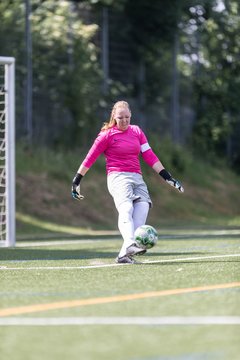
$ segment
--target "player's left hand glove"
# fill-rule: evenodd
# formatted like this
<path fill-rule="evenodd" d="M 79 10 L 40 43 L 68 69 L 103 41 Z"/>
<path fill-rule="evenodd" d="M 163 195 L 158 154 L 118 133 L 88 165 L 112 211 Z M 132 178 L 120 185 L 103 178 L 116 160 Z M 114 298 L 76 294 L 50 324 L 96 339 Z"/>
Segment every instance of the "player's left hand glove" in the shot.
<path fill-rule="evenodd" d="M 77 200 L 81 200 L 85 198 L 83 197 L 85 196 L 81 195 L 80 190 L 80 182 L 83 176 L 81 174 L 77 173 L 74 178 L 72 184 L 72 188 L 71 193 L 73 198 Z"/>
<path fill-rule="evenodd" d="M 183 193 L 184 192 L 184 188 L 182 186 L 179 181 L 173 178 L 170 173 L 169 173 L 164 169 L 159 172 L 161 173 L 159 173 L 168 184 L 176 188 L 178 191 Z"/>

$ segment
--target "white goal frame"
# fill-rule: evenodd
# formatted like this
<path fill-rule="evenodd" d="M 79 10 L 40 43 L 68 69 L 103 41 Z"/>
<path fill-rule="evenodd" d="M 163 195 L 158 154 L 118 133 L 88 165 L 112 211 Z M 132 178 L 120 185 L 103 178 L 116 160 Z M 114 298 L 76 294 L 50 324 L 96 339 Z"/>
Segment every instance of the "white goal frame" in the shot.
<path fill-rule="evenodd" d="M 16 238 L 15 213 L 15 58 L 11 57 L 0 57 L 0 66 L 3 66 L 3 74 L 4 74 L 0 80 L 0 154 L 0 246 L 11 247 L 15 246 Z"/>

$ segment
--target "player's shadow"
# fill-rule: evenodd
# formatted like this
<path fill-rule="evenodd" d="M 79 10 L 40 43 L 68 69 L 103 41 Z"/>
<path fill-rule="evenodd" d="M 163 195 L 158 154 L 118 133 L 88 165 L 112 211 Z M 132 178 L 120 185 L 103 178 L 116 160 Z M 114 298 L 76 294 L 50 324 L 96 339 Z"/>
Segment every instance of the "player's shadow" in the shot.
<path fill-rule="evenodd" d="M 95 259 L 97 258 L 108 259 L 112 259 L 116 257 L 119 251 L 109 251 L 109 249 L 102 248 L 96 249 L 74 249 L 69 250 L 61 249 L 22 249 L 24 248 L 4 249 L 2 248 L 0 252 L 0 261 L 11 261 L 15 262 L 28 261 L 46 261 L 73 260 Z M 161 258 L 167 256 L 180 256 L 187 255 L 191 256 L 202 255 L 206 255 L 206 252 L 166 252 L 164 253 L 160 252 L 156 252 L 152 253 L 149 251 L 144 258 L 149 257 L 153 257 L 160 256 Z M 138 256 L 137 259 L 143 259 L 142 256 Z"/>
<path fill-rule="evenodd" d="M 104 250 L 104 248 L 98 249 L 76 249 L 72 250 L 54 249 L 26 249 L 17 248 L 13 249 L 1 249 L 0 254 L 0 261 L 11 261 L 15 262 L 26 261 L 44 261 L 48 260 L 50 261 L 69 260 L 73 259 L 74 260 L 79 260 L 101 258 L 113 258 L 117 256 L 117 250 L 116 252 Z"/>

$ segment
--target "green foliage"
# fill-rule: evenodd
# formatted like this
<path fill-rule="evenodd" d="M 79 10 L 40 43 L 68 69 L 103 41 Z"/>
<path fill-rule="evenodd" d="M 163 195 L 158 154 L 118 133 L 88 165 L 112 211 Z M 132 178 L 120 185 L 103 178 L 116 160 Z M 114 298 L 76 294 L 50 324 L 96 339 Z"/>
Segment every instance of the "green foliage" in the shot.
<path fill-rule="evenodd" d="M 77 169 L 78 164 L 81 160 L 80 154 L 84 154 L 83 150 L 78 152 L 68 151 L 62 148 L 62 149 L 57 151 L 47 147 L 35 146 L 34 150 L 24 144 L 18 143 L 16 150 L 17 154 L 16 159 L 16 171 L 19 176 L 24 176 L 24 174 L 33 173 L 37 175 L 45 174 L 49 178 L 61 180 L 63 179 L 71 182 L 74 175 Z M 65 163 L 68 166 L 64 166 Z"/>
<path fill-rule="evenodd" d="M 70 192 L 73 177 L 87 152 L 87 148 L 54 150 L 46 147 L 42 148 L 36 146 L 33 150 L 18 144 L 16 154 L 16 198 L 17 212 L 23 215 L 29 215 L 37 221 L 45 221 L 57 225 L 61 218 L 61 225 L 69 227 L 87 227 L 91 229 L 117 229 L 117 214 L 111 197 L 108 192 L 106 184 L 106 173 L 104 156 L 100 157 L 84 178 L 81 185 L 85 199 L 80 203 L 72 199 Z M 157 227 L 161 224 L 197 224 L 201 223 L 216 224 L 226 224 L 229 220 L 233 224 L 237 224 L 240 205 L 236 200 L 240 184 L 240 178 L 230 171 L 222 160 L 217 164 L 210 164 L 208 159 L 196 157 L 184 148 L 172 144 L 168 139 L 159 141 L 159 139 L 150 137 L 149 141 L 152 147 L 168 171 L 184 185 L 185 193 L 181 194 L 164 182 L 162 178 L 143 162 L 142 167 L 143 176 L 148 186 L 154 205 L 149 215 L 150 224 Z M 18 215 L 21 224 L 24 217 Z M 101 211 L 98 210 L 101 204 Z"/>
<path fill-rule="evenodd" d="M 197 153 L 206 155 L 213 158 L 217 156 L 228 157 L 230 163 L 240 170 L 239 119 L 240 77 L 239 52 L 239 1 L 195 0 L 172 1 L 126 0 L 94 0 L 72 1 L 32 0 L 30 21 L 33 46 L 32 58 L 33 74 L 33 126 L 35 141 L 68 146 L 85 145 L 95 136 L 103 121 L 107 120 L 110 105 L 121 97 L 133 102 L 146 116 L 149 130 L 160 132 L 163 127 L 168 136 L 172 127 L 171 107 L 174 90 L 180 94 L 178 102 L 182 142 L 189 142 Z M 25 136 L 24 101 L 26 80 L 25 2 L 20 0 L 13 1 L 1 0 L 0 5 L 1 20 L 0 25 L 0 49 L 1 55 L 16 57 L 16 81 L 17 135 L 18 139 Z M 117 62 L 124 58 L 124 48 L 128 51 L 132 60 L 131 79 L 126 81 L 124 70 L 117 82 L 114 78 L 108 80 L 108 95 L 102 92 L 102 77 L 99 38 L 102 21 L 102 10 L 105 6 L 109 10 L 110 28 L 109 40 L 110 52 L 117 47 Z M 173 57 L 174 39 L 178 40 L 179 46 L 177 59 L 178 73 L 174 75 Z M 183 167 L 176 154 L 174 163 L 179 170 Z M 84 24 L 84 11 L 91 15 L 88 20 L 88 24 Z M 140 64 L 144 67 L 145 73 L 141 79 Z M 192 118 L 185 117 L 185 110 L 193 114 Z M 114 18 L 119 18 L 116 24 Z M 110 77 L 112 71 L 110 62 Z"/>
<path fill-rule="evenodd" d="M 238 12 L 239 4 L 233 1 L 230 6 L 220 13 L 212 8 L 211 17 L 205 20 L 202 25 L 201 43 L 199 51 L 199 56 L 201 56 L 201 62 L 199 65 L 199 75 L 196 79 L 195 84 L 195 94 L 197 114 L 198 120 L 195 127 L 193 140 L 194 146 L 199 151 L 210 156 L 222 155 L 226 154 L 226 146 L 227 142 L 239 121 L 239 109 L 238 100 L 240 96 L 240 89 L 239 85 L 240 81 L 240 71 L 238 55 L 240 25 Z"/>
<path fill-rule="evenodd" d="M 12 56 L 18 59 L 23 60 L 24 39 L 24 6 L 22 1 L 18 0 L 14 1 L 2 0 L 0 3 L 0 12 L 1 16 L 0 27 L 0 50 L 1 56 Z"/>
<path fill-rule="evenodd" d="M 95 125 L 95 111 L 98 105 L 99 94 L 100 74 L 99 67 L 97 61 L 97 50 L 92 41 L 97 29 L 96 25 L 86 25 L 79 19 L 77 11 L 72 12 L 67 1 L 55 3 L 51 1 L 46 1 L 37 9 L 32 18 L 33 27 L 36 28 L 34 40 L 36 55 L 34 64 L 36 69 L 39 68 L 43 69 L 43 76 L 41 72 L 36 80 L 40 87 L 49 89 L 49 79 L 53 85 L 50 89 L 51 98 L 59 103 L 59 106 L 66 107 L 71 115 L 72 122 L 71 126 L 67 125 L 63 134 L 58 141 L 67 145 L 79 142 L 84 142 L 87 136 L 91 136 L 91 130 Z"/>
<path fill-rule="evenodd" d="M 65 112 L 69 120 L 66 125 L 62 125 L 62 135 L 51 126 L 49 130 L 53 133 L 52 138 L 54 144 L 61 142 L 69 145 L 78 141 L 83 142 L 87 136 L 91 136 L 91 130 L 96 125 L 95 112 L 98 107 L 100 99 L 100 81 L 101 77 L 99 64 L 97 58 L 97 49 L 92 40 L 98 28 L 95 24 L 86 25 L 80 20 L 77 7 L 73 12 L 70 2 L 61 0 L 57 2 L 34 0 L 32 4 L 32 11 L 30 19 L 32 38 L 33 95 L 34 104 L 39 102 L 39 97 L 45 102 L 45 106 L 49 108 L 49 117 L 55 112 Z M 25 10 L 23 2 L 18 0 L 13 3 L 5 0 L 0 5 L 0 10 L 3 16 L 0 26 L 0 33 L 4 35 L 1 41 L 1 53 L 10 56 L 15 56 L 17 60 L 17 95 L 24 90 L 21 85 L 25 80 L 26 69 L 25 56 L 26 46 L 24 42 Z M 37 123 L 40 116 L 43 126 L 47 127 L 49 124 L 41 108 L 33 112 L 33 123 Z M 23 105 L 17 96 L 18 111 L 21 115 Z M 24 127 L 19 124 L 19 128 Z"/>
<path fill-rule="evenodd" d="M 177 144 L 173 144 L 169 137 L 164 138 L 160 140 L 159 139 L 158 135 L 154 134 L 150 134 L 150 140 L 151 146 L 160 159 L 164 165 L 170 172 L 175 174 L 180 175 L 186 172 L 188 167 L 190 166 L 193 161 L 193 157 L 191 153 L 185 148 Z"/>
<path fill-rule="evenodd" d="M 180 5 L 178 0 L 173 0 L 170 2 L 166 0 L 160 1 L 139 0 L 137 4 L 133 1 L 126 1 L 125 9 L 126 19 L 130 23 L 126 25 L 129 29 L 128 35 L 132 38 L 133 47 L 139 56 L 140 54 L 145 57 L 148 52 L 157 54 L 160 47 L 162 45 L 166 42 L 168 43 L 172 41 L 175 32 L 177 27 Z"/>

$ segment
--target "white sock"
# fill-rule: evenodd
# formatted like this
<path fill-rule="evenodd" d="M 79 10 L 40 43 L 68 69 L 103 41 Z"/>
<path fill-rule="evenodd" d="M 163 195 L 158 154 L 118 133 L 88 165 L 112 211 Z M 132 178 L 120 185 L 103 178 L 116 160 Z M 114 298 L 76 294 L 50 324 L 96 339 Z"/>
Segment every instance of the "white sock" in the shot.
<path fill-rule="evenodd" d="M 118 211 L 119 215 L 118 220 L 118 227 L 124 241 L 121 249 L 119 253 L 119 257 L 125 256 L 127 247 L 131 245 L 134 241 L 134 227 L 133 216 L 132 218 L 134 208 L 133 207 L 132 201 L 126 201 L 119 206 Z"/>
<path fill-rule="evenodd" d="M 140 226 L 145 224 L 148 215 L 149 209 L 149 203 L 147 202 L 136 202 L 135 204 L 134 202 L 133 218 L 134 226 L 134 230 L 135 230 Z"/>

